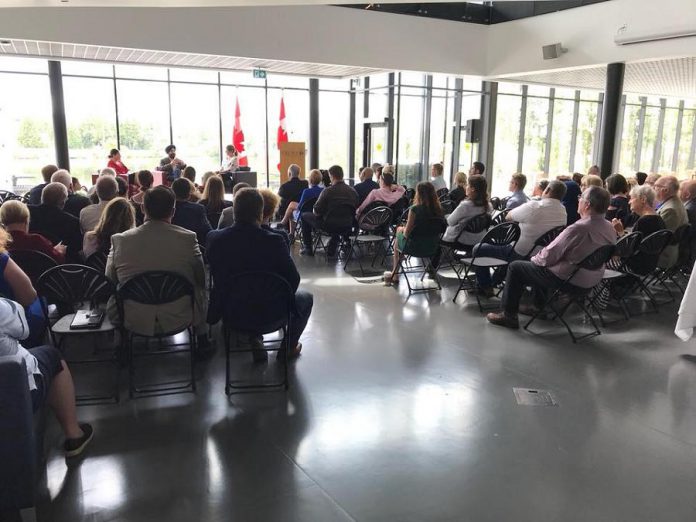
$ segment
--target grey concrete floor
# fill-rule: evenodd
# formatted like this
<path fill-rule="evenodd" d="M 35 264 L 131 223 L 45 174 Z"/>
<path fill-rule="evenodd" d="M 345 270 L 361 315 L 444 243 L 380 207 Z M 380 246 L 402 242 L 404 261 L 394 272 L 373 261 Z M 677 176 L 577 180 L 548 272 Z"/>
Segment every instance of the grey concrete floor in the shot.
<path fill-rule="evenodd" d="M 84 461 L 67 467 L 59 452 L 60 433 L 52 422 L 47 434 L 46 499 L 38 509 L 40 521 L 347 521 L 696 521 L 696 365 L 680 358 L 681 353 L 696 353 L 696 345 L 682 343 L 672 334 L 678 304 L 608 327 L 600 337 L 573 346 L 561 325 L 538 323 L 539 335 L 489 326 L 476 307 L 464 297 L 452 304 L 452 280 L 439 292 L 407 298 L 404 284 L 398 289 L 360 282 L 322 258 L 306 259 L 297 257 L 305 288 L 315 293 L 314 311 L 305 335 L 303 356 L 291 366 L 291 391 L 225 397 L 222 345 L 213 359 L 198 365 L 198 393 L 133 400 L 124 397 L 119 405 L 80 407 L 79 415 L 95 425 L 95 438 Z M 519 406 L 512 387 L 551 390 L 559 404 L 554 407 Z M 276 362 L 254 367 L 246 357 L 234 360 L 237 376 L 258 378 L 277 374 Z"/>

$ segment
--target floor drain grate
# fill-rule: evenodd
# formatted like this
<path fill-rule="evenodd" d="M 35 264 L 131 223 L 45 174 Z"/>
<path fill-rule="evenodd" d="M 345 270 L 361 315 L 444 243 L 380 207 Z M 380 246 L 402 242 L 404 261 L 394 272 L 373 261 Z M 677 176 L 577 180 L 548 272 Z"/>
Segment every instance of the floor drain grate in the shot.
<path fill-rule="evenodd" d="M 531 406 L 558 406 L 558 402 L 550 391 L 544 390 L 521 388 L 512 388 L 518 405 Z"/>

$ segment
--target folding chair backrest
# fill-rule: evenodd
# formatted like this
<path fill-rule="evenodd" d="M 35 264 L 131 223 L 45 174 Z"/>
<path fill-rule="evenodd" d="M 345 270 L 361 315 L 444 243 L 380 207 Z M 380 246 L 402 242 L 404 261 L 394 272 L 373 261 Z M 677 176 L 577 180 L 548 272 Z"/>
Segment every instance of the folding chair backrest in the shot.
<path fill-rule="evenodd" d="M 673 233 L 672 239 L 670 244 L 677 245 L 681 243 L 685 239 L 683 238 L 689 237 L 690 233 L 691 225 L 687 223 L 678 227 Z"/>
<path fill-rule="evenodd" d="M 510 211 L 506 209 L 503 209 L 496 212 L 491 221 L 492 225 L 498 225 L 505 222 L 507 215 Z"/>
<path fill-rule="evenodd" d="M 451 199 L 448 198 L 450 197 L 446 197 L 440 201 L 443 214 L 450 214 L 453 212 L 454 208 L 454 204 Z"/>
<path fill-rule="evenodd" d="M 405 197 L 398 199 L 391 207 L 394 223 L 396 224 L 400 223 L 405 212 L 409 207 L 409 199 Z"/>
<path fill-rule="evenodd" d="M 54 267 L 45 272 L 39 279 L 37 283 L 37 291 L 40 296 L 46 299 L 48 303 L 67 305 L 74 309 L 75 305 L 88 302 L 93 305 L 106 302 L 115 292 L 115 286 L 104 274 L 88 266 L 73 264 L 67 264 Z"/>
<path fill-rule="evenodd" d="M 369 204 L 362 210 L 361 215 L 364 215 L 371 210 L 375 208 L 382 207 L 389 207 L 389 206 L 386 202 L 377 200 L 378 201 L 374 201 Z"/>
<path fill-rule="evenodd" d="M 689 262 L 691 255 L 692 227 L 691 225 L 687 223 L 677 228 L 674 233 L 672 244 L 678 244 L 678 258 L 675 266 L 680 267 L 686 266 Z"/>
<path fill-rule="evenodd" d="M 543 248 L 547 246 L 556 239 L 565 228 L 565 226 L 558 226 L 546 232 L 540 236 L 536 239 L 533 246 L 532 251 L 537 248 Z"/>
<path fill-rule="evenodd" d="M 449 194 L 449 190 L 446 188 L 442 188 L 437 191 L 436 194 L 438 198 L 443 198 L 441 197 L 446 196 Z"/>
<path fill-rule="evenodd" d="M 578 269 L 584 269 L 594 271 L 604 267 L 614 253 L 616 248 L 616 246 L 612 244 L 608 245 L 605 245 L 598 248 L 593 252 L 584 258 L 577 266 Z"/>
<path fill-rule="evenodd" d="M 21 197 L 9 191 L 4 190 L 0 190 L 0 205 L 6 201 L 13 200 L 21 200 Z"/>
<path fill-rule="evenodd" d="M 319 198 L 311 198 L 304 201 L 299 209 L 300 214 L 303 212 L 311 212 L 313 209 L 315 204 L 318 199 Z"/>
<path fill-rule="evenodd" d="M 487 230 L 491 223 L 491 219 L 490 215 L 486 212 L 484 212 L 468 219 L 462 230 L 464 232 L 474 234 L 478 234 Z"/>
<path fill-rule="evenodd" d="M 362 214 L 359 220 L 359 227 L 361 230 L 370 232 L 382 229 L 390 224 L 392 220 L 392 212 L 390 208 L 386 206 L 379 206 L 381 207 L 376 207 Z"/>
<path fill-rule="evenodd" d="M 10 250 L 9 253 L 10 258 L 25 272 L 34 286 L 36 286 L 37 282 L 42 274 L 48 270 L 57 266 L 57 263 L 50 257 L 44 253 L 32 250 Z"/>
<path fill-rule="evenodd" d="M 406 200 L 406 206 L 409 206 L 411 201 L 413 201 L 413 200 L 415 196 L 415 189 L 411 188 L 406 188 L 404 195 L 404 197 Z"/>
<path fill-rule="evenodd" d="M 170 303 L 187 296 L 193 300 L 194 290 L 192 283 L 180 274 L 166 271 L 149 271 L 140 274 L 130 279 L 118 288 L 117 295 L 121 303 L 126 300 L 148 305 L 162 305 Z"/>
<path fill-rule="evenodd" d="M 492 197 L 490 200 L 491 205 L 494 210 L 501 210 L 501 205 L 500 207 L 501 202 L 500 198 L 496 197 Z"/>
<path fill-rule="evenodd" d="M 104 252 L 95 252 L 87 258 L 85 262 L 87 266 L 93 268 L 103 274 L 105 271 L 107 259 L 107 254 Z"/>
<path fill-rule="evenodd" d="M 223 322 L 227 328 L 240 331 L 266 333 L 276 325 L 286 323 L 294 306 L 294 293 L 289 283 L 277 274 L 271 272 L 254 271 L 237 274 L 229 280 L 229 288 L 224 292 Z"/>
<path fill-rule="evenodd" d="M 340 204 L 329 208 L 323 220 L 322 228 L 329 232 L 342 232 L 351 228 L 352 227 L 355 213 L 355 207 L 349 204 Z"/>
<path fill-rule="evenodd" d="M 480 241 L 483 244 L 506 245 L 515 244 L 518 240 L 520 236 L 520 228 L 518 223 L 514 222 L 505 222 L 495 226 L 488 231 Z"/>
<path fill-rule="evenodd" d="M 665 229 L 654 232 L 641 240 L 636 255 L 643 254 L 657 256 L 661 254 L 665 247 L 667 247 L 671 241 L 673 235 L 672 231 Z"/>
<path fill-rule="evenodd" d="M 621 237 L 617 242 L 614 254 L 614 256 L 625 260 L 629 258 L 634 254 L 640 243 L 643 236 L 641 232 L 632 232 Z"/>

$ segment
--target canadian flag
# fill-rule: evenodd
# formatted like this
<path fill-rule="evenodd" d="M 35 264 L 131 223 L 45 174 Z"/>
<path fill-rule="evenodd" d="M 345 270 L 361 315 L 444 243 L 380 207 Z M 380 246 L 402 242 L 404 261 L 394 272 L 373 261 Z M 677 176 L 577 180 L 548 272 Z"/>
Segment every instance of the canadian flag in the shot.
<path fill-rule="evenodd" d="M 233 139 L 232 141 L 234 146 L 237 151 L 239 160 L 239 166 L 248 166 L 248 161 L 245 149 L 245 139 L 243 131 L 241 127 L 240 119 L 241 115 L 238 97 L 236 99 L 235 118 L 233 132 Z"/>
<path fill-rule="evenodd" d="M 288 135 L 286 129 L 286 117 L 285 110 L 284 99 L 281 95 L 280 108 L 279 124 L 277 132 L 277 146 L 280 151 L 280 144 L 284 142 L 288 142 Z M 277 166 L 277 167 L 280 172 L 280 161 Z"/>

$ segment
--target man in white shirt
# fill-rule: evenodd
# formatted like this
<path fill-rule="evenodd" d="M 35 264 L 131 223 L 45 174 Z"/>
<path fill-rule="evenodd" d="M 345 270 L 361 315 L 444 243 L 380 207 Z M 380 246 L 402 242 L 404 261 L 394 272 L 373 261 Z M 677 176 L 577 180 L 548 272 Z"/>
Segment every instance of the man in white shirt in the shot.
<path fill-rule="evenodd" d="M 567 190 L 566 186 L 562 181 L 554 180 L 549 182 L 546 188 L 543 192 L 540 200 L 532 200 L 510 211 L 505 220 L 517 222 L 520 227 L 520 237 L 513 249 L 512 245 L 478 245 L 476 249 L 477 256 L 492 257 L 512 261 L 529 257 L 537 239 L 547 232 L 557 227 L 566 225 L 567 217 L 565 208 L 561 202 Z M 493 282 L 488 268 L 479 267 L 476 271 L 479 286 L 485 295 L 492 295 Z"/>
<path fill-rule="evenodd" d="M 525 174 L 517 173 L 512 175 L 509 185 L 509 189 L 512 194 L 507 198 L 506 205 L 506 210 L 514 209 L 530 200 L 524 192 L 527 181 Z"/>
<path fill-rule="evenodd" d="M 431 170 L 431 182 L 435 189 L 436 193 L 442 189 L 447 189 L 447 184 L 443 176 L 444 168 L 441 163 L 433 163 Z"/>
<path fill-rule="evenodd" d="M 97 195 L 99 199 L 99 203 L 87 206 L 80 211 L 80 229 L 83 234 L 93 230 L 97 225 L 104 209 L 108 203 L 110 201 L 118 196 L 118 185 L 115 178 L 107 175 L 98 178 L 95 186 Z"/>

